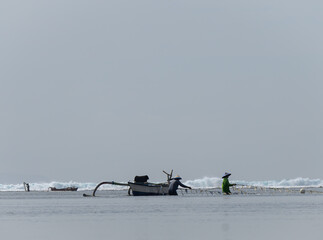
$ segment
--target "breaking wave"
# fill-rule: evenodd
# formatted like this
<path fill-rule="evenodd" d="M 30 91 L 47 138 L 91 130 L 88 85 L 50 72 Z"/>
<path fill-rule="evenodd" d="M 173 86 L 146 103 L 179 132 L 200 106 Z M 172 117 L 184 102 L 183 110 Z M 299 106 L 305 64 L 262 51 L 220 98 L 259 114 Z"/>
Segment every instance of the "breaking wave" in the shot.
<path fill-rule="evenodd" d="M 233 180 L 235 179 L 230 180 L 230 182 L 235 183 L 239 185 L 251 186 L 268 187 L 319 187 L 323 186 L 323 180 L 319 179 L 301 178 L 300 176 L 299 178 L 291 179 L 276 180 L 262 181 L 253 181 Z M 201 179 L 199 179 L 186 181 L 185 184 L 197 188 L 209 188 L 220 187 L 222 184 L 222 178 L 211 177 L 205 177 Z"/>
<path fill-rule="evenodd" d="M 289 179 L 278 180 L 262 181 L 247 181 L 230 179 L 230 182 L 235 183 L 239 185 L 249 186 L 270 187 L 279 187 L 283 188 L 294 187 L 323 187 L 323 180 L 319 179 L 301 178 Z M 48 191 L 49 187 L 63 188 L 70 187 L 77 187 L 79 191 L 93 190 L 97 185 L 99 183 L 83 182 L 85 183 L 72 181 L 66 182 L 60 182 L 52 181 L 54 182 L 29 183 L 31 191 Z M 209 188 L 220 187 L 222 183 L 222 178 L 214 177 L 204 177 L 204 178 L 187 181 L 183 183 L 194 188 Z M 25 191 L 23 183 L 19 184 L 0 184 L 0 191 Z M 127 187 L 121 186 L 111 185 L 107 184 L 100 187 L 100 190 L 118 190 L 127 189 Z"/>
<path fill-rule="evenodd" d="M 59 188 L 76 187 L 78 188 L 78 191 L 92 190 L 96 187 L 98 183 L 89 183 L 91 182 L 83 183 L 71 181 L 69 182 L 60 182 L 52 181 L 54 182 L 45 183 L 47 182 L 39 183 L 29 183 L 31 192 L 32 191 L 47 191 L 51 187 Z M 0 184 L 0 191 L 25 191 L 23 182 L 22 184 Z M 119 190 L 126 189 L 126 187 L 106 184 L 108 185 L 102 185 L 99 190 Z"/>

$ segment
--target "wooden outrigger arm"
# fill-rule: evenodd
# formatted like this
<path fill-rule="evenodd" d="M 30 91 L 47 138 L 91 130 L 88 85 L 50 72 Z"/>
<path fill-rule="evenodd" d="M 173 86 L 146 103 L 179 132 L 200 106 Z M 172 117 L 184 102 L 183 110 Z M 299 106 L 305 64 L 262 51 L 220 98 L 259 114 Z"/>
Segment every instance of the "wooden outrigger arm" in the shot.
<path fill-rule="evenodd" d="M 101 185 L 108 184 L 123 186 L 129 186 L 129 184 L 125 183 L 120 183 L 112 181 L 105 181 L 107 182 L 102 182 L 97 185 L 94 190 L 92 194 L 93 198 L 94 197 L 97 190 Z M 89 196 L 91 195 L 83 194 L 84 197 Z"/>

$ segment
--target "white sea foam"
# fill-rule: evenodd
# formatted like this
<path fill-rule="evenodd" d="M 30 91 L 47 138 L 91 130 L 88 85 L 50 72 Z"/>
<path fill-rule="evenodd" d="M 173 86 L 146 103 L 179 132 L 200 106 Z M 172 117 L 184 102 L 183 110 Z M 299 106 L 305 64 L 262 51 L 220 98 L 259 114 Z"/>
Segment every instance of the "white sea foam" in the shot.
<path fill-rule="evenodd" d="M 299 178 L 291 179 L 276 180 L 262 181 L 252 181 L 235 180 L 233 179 L 229 181 L 240 185 L 254 186 L 265 187 L 319 187 L 323 186 L 323 180 L 319 179 L 301 178 L 300 176 Z M 220 187 L 222 183 L 222 178 L 212 177 L 205 177 L 201 179 L 199 179 L 186 181 L 185 184 L 196 188 L 205 188 Z"/>
<path fill-rule="evenodd" d="M 222 182 L 222 180 L 221 178 L 213 177 L 205 177 L 201 179 L 189 180 L 185 182 L 185 185 L 191 186 L 193 188 L 212 188 L 221 186 Z"/>
<path fill-rule="evenodd" d="M 60 188 L 73 187 L 77 187 L 79 191 L 92 190 L 96 187 L 98 183 L 85 182 L 85 183 L 71 181 L 67 182 L 59 182 L 53 181 L 48 183 L 44 182 L 40 183 L 29 183 L 31 192 L 32 191 L 47 191 L 51 187 Z M 0 191 L 25 191 L 23 183 L 19 184 L 0 184 Z M 119 190 L 124 189 L 126 188 L 122 186 L 108 185 L 102 185 L 99 190 Z"/>
<path fill-rule="evenodd" d="M 247 181 L 231 179 L 230 178 L 230 182 L 239 184 L 240 185 L 267 187 L 319 187 L 323 186 L 323 180 L 319 179 L 302 178 L 288 179 L 279 180 L 261 181 Z M 92 190 L 96 187 L 98 183 L 86 182 L 76 182 L 72 181 L 66 182 L 59 182 L 53 181 L 49 182 L 30 183 L 30 191 L 48 191 L 49 187 L 63 188 L 68 187 L 77 187 L 79 191 Z M 222 183 L 222 178 L 214 177 L 204 177 L 200 179 L 189 180 L 183 183 L 194 188 L 209 188 L 220 187 Z M 19 184 L 0 184 L 0 191 L 24 191 L 24 187 L 23 183 Z M 106 184 L 108 185 L 102 185 L 99 190 L 116 190 L 127 189 L 127 187 L 121 186 L 112 185 Z"/>

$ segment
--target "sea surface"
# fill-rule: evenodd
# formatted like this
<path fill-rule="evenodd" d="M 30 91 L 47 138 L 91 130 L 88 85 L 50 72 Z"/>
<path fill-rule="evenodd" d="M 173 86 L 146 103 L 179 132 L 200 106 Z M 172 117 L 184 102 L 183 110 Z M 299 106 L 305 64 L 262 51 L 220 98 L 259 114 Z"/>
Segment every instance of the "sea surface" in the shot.
<path fill-rule="evenodd" d="M 220 189 L 198 189 L 191 191 L 178 190 L 179 196 L 146 196 L 140 197 L 128 196 L 127 189 L 115 190 L 102 190 L 97 192 L 97 197 L 83 197 L 83 194 L 91 194 L 91 190 L 81 190 L 76 192 L 20 191 L 0 191 L 0 225 L 1 239 L 47 240 L 56 239 L 117 239 L 124 240 L 133 239 L 137 240 L 150 239 L 170 240 L 221 239 L 229 240 L 244 239 L 276 239 L 322 239 L 323 233 L 323 190 L 319 187 L 307 187 L 304 195 L 299 192 L 300 188 L 286 188 L 242 187 L 234 190 L 232 195 L 227 196 L 221 194 Z"/>

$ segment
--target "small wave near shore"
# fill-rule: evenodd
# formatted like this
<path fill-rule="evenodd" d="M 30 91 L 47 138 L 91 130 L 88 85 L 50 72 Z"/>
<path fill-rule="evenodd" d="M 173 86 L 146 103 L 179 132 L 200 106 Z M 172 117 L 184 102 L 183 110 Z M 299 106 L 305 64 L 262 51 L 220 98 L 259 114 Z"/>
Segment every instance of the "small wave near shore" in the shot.
<path fill-rule="evenodd" d="M 298 187 L 323 187 L 323 180 L 319 179 L 315 179 L 305 178 L 300 177 L 293 179 L 274 180 L 264 181 L 249 181 L 230 179 L 230 182 L 235 183 L 239 185 L 249 186 L 268 187 L 285 188 Z M 51 181 L 53 182 L 44 182 L 34 183 L 30 182 L 30 191 L 48 191 L 49 187 L 61 188 L 72 187 L 77 187 L 79 191 L 92 190 L 96 187 L 98 183 L 88 182 L 77 182 L 73 181 L 65 182 Z M 221 187 L 222 182 L 222 178 L 214 177 L 205 177 L 198 179 L 185 181 L 184 184 L 190 186 L 194 188 L 210 188 Z M 23 183 L 19 184 L 0 184 L 0 191 L 25 191 Z M 100 187 L 100 190 L 120 190 L 127 189 L 127 187 L 121 186 L 111 185 L 107 184 Z"/>
<path fill-rule="evenodd" d="M 314 179 L 306 178 L 298 177 L 300 178 L 290 179 L 277 180 L 261 181 L 249 181 L 230 179 L 230 182 L 235 183 L 239 185 L 251 186 L 266 187 L 275 187 L 279 188 L 279 187 L 283 188 L 294 187 L 322 187 L 323 185 L 323 180 L 319 179 Z M 199 179 L 186 181 L 185 184 L 197 188 L 209 188 L 220 187 L 222 183 L 222 178 L 212 177 L 205 177 L 201 179 Z"/>

